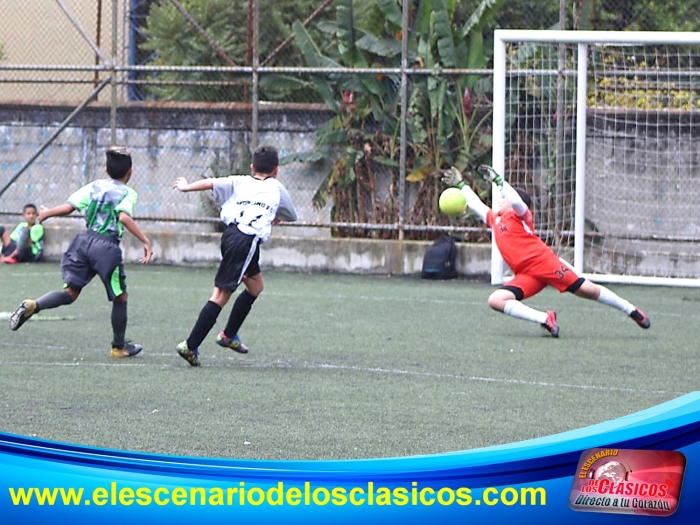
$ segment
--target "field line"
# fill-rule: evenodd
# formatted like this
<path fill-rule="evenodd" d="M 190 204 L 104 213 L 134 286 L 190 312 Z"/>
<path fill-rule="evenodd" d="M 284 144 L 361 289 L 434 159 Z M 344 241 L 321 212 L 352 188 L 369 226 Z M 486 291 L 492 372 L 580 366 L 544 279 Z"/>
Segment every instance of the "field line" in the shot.
<path fill-rule="evenodd" d="M 497 378 L 478 376 L 463 376 L 455 374 L 450 374 L 427 372 L 408 371 L 397 369 L 389 369 L 366 367 L 356 367 L 344 365 L 318 364 L 307 364 L 304 368 L 339 369 L 344 369 L 368 373 L 368 372 L 427 377 L 432 377 L 442 379 L 454 379 L 481 382 L 512 384 L 547 387 L 601 391 L 631 392 L 661 394 L 673 394 L 678 395 L 688 393 L 683 392 L 614 387 L 587 385 L 580 385 L 565 383 L 545 382 L 524 380 L 505 378 Z"/>
<path fill-rule="evenodd" d="M 337 365 L 329 363 L 295 363 L 275 361 L 264 363 L 260 362 L 243 364 L 240 369 L 313 369 L 342 370 L 365 373 L 371 373 L 401 376 L 426 377 L 461 381 L 519 385 L 531 387 L 537 387 L 608 392 L 618 392 L 652 394 L 669 395 L 683 395 L 687 392 L 579 384 L 526 380 L 503 377 L 469 376 L 445 373 L 412 371 L 394 368 L 366 367 L 343 365 Z M 60 367 L 118 367 L 116 366 L 169 368 L 172 366 L 159 363 L 143 363 L 135 362 L 142 358 L 137 357 L 127 361 L 89 362 L 82 361 L 62 362 L 4 361 L 2 365 L 49 367 L 53 366 Z M 177 361 L 175 353 L 155 353 L 149 352 L 148 357 L 160 357 L 173 358 L 172 367 L 186 365 Z M 218 358 L 214 355 L 210 355 L 205 358 L 208 362 L 223 361 L 237 361 L 240 366 L 240 358 L 235 356 Z M 64 347 L 57 347 L 63 349 L 68 349 Z"/>

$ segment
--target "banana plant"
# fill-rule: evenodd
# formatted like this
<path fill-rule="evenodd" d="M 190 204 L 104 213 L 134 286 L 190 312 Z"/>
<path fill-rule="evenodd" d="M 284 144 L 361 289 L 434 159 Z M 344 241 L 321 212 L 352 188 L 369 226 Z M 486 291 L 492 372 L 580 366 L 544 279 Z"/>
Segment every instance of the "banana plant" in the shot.
<path fill-rule="evenodd" d="M 403 30 L 410 30 L 408 62 L 411 67 L 434 70 L 432 74 L 410 76 L 408 99 L 407 184 L 417 184 L 411 193 L 416 196 L 410 219 L 425 224 L 448 220 L 436 212 L 437 193 L 441 190 L 438 174 L 451 164 L 466 170 L 483 160 L 489 153 L 491 142 L 484 125 L 490 117 L 490 110 L 475 109 L 475 102 L 490 86 L 476 75 L 452 76 L 440 73 L 443 69 L 466 68 L 484 68 L 489 58 L 483 38 L 484 23 L 489 22 L 503 0 L 482 0 L 472 15 L 463 21 L 455 19 L 456 0 L 423 0 L 412 3 L 411 28 L 403 28 L 400 0 L 339 0 L 336 5 L 336 20 L 325 29 L 332 42 L 333 53 L 324 54 L 299 22 L 293 26 L 296 42 L 308 66 L 341 68 L 399 68 L 401 63 L 401 39 Z M 335 221 L 394 223 L 398 217 L 397 201 L 399 185 L 407 183 L 399 179 L 400 75 L 362 75 L 331 74 L 312 76 L 310 80 L 334 116 L 318 129 L 315 151 L 288 157 L 285 162 L 329 159 L 331 168 L 313 200 L 317 206 L 324 206 L 328 197 L 333 200 L 332 216 Z"/>

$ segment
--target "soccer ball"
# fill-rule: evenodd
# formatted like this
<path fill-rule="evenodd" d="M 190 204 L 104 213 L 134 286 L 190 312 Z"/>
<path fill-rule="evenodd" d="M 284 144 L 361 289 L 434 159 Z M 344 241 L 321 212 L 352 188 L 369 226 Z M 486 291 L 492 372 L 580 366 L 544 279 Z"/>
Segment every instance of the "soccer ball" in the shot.
<path fill-rule="evenodd" d="M 452 187 L 453 188 L 448 188 L 443 191 L 439 198 L 439 207 L 442 212 L 449 216 L 457 216 L 462 214 L 466 209 L 467 204 L 466 197 L 459 189 Z"/>

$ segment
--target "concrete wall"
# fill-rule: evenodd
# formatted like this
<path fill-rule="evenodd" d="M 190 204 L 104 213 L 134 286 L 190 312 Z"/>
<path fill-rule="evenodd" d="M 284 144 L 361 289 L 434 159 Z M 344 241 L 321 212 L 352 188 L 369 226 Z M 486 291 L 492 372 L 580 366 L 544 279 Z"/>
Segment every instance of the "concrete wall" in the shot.
<path fill-rule="evenodd" d="M 275 231 L 261 250 L 261 266 L 265 269 L 306 272 L 326 272 L 418 276 L 421 271 L 424 254 L 430 243 L 423 241 L 405 241 L 278 236 Z M 695 252 L 680 256 L 665 256 L 660 259 L 652 253 L 637 256 L 594 249 L 586 252 L 586 266 L 590 271 L 620 274 L 648 275 L 661 268 L 679 277 L 697 278 L 700 274 L 700 254 Z M 210 233 L 159 231 L 145 230 L 153 244 L 155 256 L 154 264 L 206 266 L 218 265 L 220 258 L 220 233 Z M 490 281 L 491 244 L 457 243 L 458 252 L 456 264 L 459 276 Z M 47 224 L 45 260 L 58 262 L 74 236 L 85 229 L 78 221 L 71 225 L 64 219 L 53 219 Z M 142 254 L 142 246 L 132 235 L 125 233 L 122 245 L 126 262 L 137 263 Z M 573 248 L 561 248 L 558 253 L 564 260 L 573 261 Z"/>
<path fill-rule="evenodd" d="M 585 249 L 585 269 L 589 272 L 685 277 L 700 277 L 700 258 L 696 247 L 700 228 L 700 200 L 694 192 L 700 175 L 700 157 L 692 146 L 700 129 L 700 116 L 693 113 L 674 116 L 633 112 L 625 118 L 595 115 L 589 124 L 590 143 L 587 149 L 586 219 L 599 234 Z M 214 232 L 213 224 L 184 224 L 164 221 L 197 219 L 204 216 L 202 194 L 180 194 L 170 188 L 175 177 L 201 178 L 213 165 L 241 167 L 250 141 L 250 109 L 240 105 L 155 104 L 141 103 L 118 109 L 119 142 L 133 146 L 136 169 L 133 184 L 140 196 L 135 215 L 161 220 L 147 223 L 149 228 L 168 229 L 191 237 L 192 245 L 210 244 L 195 236 Z M 103 168 L 103 151 L 109 143 L 109 107 L 97 105 L 87 108 L 0 199 L 0 212 L 13 215 L 0 220 L 1 224 L 15 221 L 24 202 L 52 205 L 62 203 L 70 192 L 98 175 Z M 321 269 L 332 271 L 374 271 L 382 273 L 418 273 L 424 248 L 412 250 L 407 243 L 386 242 L 332 240 L 328 228 L 289 228 L 277 232 L 292 238 L 270 263 L 302 270 Z M 59 105 L 22 105 L 0 103 L 0 186 L 4 186 L 73 108 Z M 293 111 L 289 107 L 267 105 L 260 113 L 260 141 L 279 145 L 283 154 L 313 150 L 316 127 L 329 117 L 320 107 Z M 330 206 L 317 210 L 310 201 L 327 170 L 314 165 L 295 163 L 284 166 L 279 179 L 289 188 L 303 222 L 329 222 Z M 174 241 L 163 236 L 161 258 L 168 263 L 206 263 L 195 250 L 170 249 Z M 488 267 L 480 257 L 463 256 L 461 272 L 466 275 L 488 273 Z M 642 117 L 654 131 L 637 136 Z M 329 242 L 321 249 L 312 248 L 322 236 Z M 636 155 L 641 159 L 638 163 L 618 162 Z M 299 250 L 301 236 L 310 238 Z M 406 196 L 410 207 L 412 196 L 410 190 Z"/>
<path fill-rule="evenodd" d="M 421 241 L 400 241 L 295 237 L 277 237 L 274 233 L 261 249 L 261 266 L 265 269 L 308 272 L 316 271 L 349 273 L 417 275 L 421 272 L 424 253 L 430 243 Z M 205 266 L 218 264 L 221 258 L 219 249 L 220 233 L 193 233 L 154 231 L 145 231 L 153 244 L 156 264 Z M 458 243 L 457 265 L 459 274 L 466 277 L 486 279 L 490 272 L 490 245 Z M 58 261 L 74 236 L 85 229 L 81 226 L 55 225 L 61 220 L 52 220 L 52 226 L 47 221 L 46 232 L 45 260 Z M 126 262 L 137 262 L 143 252 L 141 243 L 127 232 L 121 242 Z"/>
<path fill-rule="evenodd" d="M 245 104 L 222 104 L 132 103 L 119 108 L 117 116 L 117 142 L 130 148 L 134 162 L 134 174 L 130 183 L 139 194 L 135 215 L 164 221 L 214 219 L 218 217 L 218 208 L 208 203 L 206 193 L 180 193 L 172 189 L 173 180 L 180 175 L 194 181 L 206 176 L 236 173 L 249 173 L 251 139 L 251 109 Z M 63 202 L 71 192 L 97 177 L 104 176 L 104 152 L 110 144 L 110 107 L 103 104 L 93 104 L 78 114 L 5 193 L 0 200 L 0 212 L 17 213 L 26 202 L 50 206 Z M 75 108 L 62 104 L 10 104 L 0 102 L 0 189 L 34 156 Z M 329 118 L 327 111 L 316 105 L 290 107 L 269 104 L 260 110 L 258 142 L 276 145 L 282 157 L 315 149 L 315 129 Z M 312 204 L 312 199 L 329 169 L 325 166 L 296 162 L 281 166 L 278 179 L 287 186 L 298 210 L 300 221 L 317 223 L 330 221 L 330 205 L 317 210 Z M 299 235 L 328 235 L 328 231 L 311 228 Z M 200 223 L 197 227 L 205 232 L 214 229 Z M 183 227 L 173 223 L 160 226 L 176 229 Z"/>

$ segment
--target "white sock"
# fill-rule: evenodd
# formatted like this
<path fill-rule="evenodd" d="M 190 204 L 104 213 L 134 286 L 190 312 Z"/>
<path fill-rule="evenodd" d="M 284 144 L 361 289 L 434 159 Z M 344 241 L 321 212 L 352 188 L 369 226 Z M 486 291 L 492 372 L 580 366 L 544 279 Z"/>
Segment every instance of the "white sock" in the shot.
<path fill-rule="evenodd" d="M 541 324 L 545 323 L 547 319 L 547 313 L 532 308 L 515 299 L 506 301 L 504 309 L 505 314 L 513 317 Z"/>
<path fill-rule="evenodd" d="M 628 315 L 632 313 L 636 308 L 636 307 L 610 290 L 603 286 L 600 286 L 600 294 L 597 301 L 615 308 L 622 311 Z"/>

